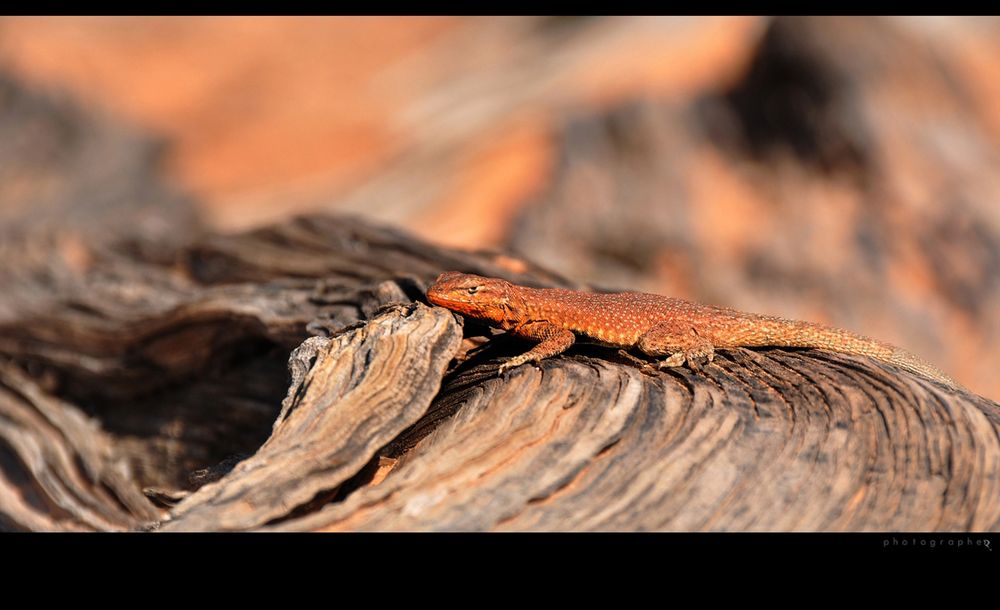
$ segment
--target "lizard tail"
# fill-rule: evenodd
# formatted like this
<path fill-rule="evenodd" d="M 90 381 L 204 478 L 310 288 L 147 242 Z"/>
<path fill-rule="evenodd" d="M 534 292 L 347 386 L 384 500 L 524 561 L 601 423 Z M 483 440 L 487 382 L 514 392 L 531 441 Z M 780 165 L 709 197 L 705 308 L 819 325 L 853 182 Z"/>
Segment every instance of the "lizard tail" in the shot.
<path fill-rule="evenodd" d="M 766 342 L 771 345 L 793 347 L 816 348 L 845 353 L 870 357 L 896 366 L 904 370 L 953 388 L 961 388 L 957 382 L 945 373 L 910 352 L 886 343 L 842 330 L 809 323 L 777 319 L 771 319 L 772 324 L 765 325 Z"/>
<path fill-rule="evenodd" d="M 888 362 L 902 369 L 925 377 L 939 382 L 954 388 L 960 388 L 959 384 L 953 379 L 945 373 L 933 366 L 927 363 L 915 355 L 905 350 L 898 348 L 894 348 L 888 360 Z"/>

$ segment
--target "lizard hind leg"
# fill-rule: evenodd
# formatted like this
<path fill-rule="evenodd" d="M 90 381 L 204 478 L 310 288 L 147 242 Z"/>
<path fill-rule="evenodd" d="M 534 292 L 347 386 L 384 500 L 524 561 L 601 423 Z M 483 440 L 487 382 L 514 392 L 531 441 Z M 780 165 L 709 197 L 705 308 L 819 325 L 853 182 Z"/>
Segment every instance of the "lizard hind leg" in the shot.
<path fill-rule="evenodd" d="M 668 356 L 663 360 L 659 362 L 659 368 L 683 366 L 686 362 L 692 369 L 697 370 L 703 365 L 713 361 L 715 352 L 713 344 L 705 338 L 698 334 L 693 326 L 672 320 L 666 320 L 658 323 L 640 337 L 637 345 L 641 351 L 651 356 Z"/>

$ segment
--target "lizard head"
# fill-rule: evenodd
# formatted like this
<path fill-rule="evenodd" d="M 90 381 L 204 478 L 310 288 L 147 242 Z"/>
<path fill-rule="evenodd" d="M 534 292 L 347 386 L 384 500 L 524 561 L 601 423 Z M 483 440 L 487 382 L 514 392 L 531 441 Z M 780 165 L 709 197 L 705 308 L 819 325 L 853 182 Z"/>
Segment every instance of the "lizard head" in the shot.
<path fill-rule="evenodd" d="M 499 322 L 509 317 L 508 313 L 512 302 L 517 297 L 513 293 L 513 285 L 505 280 L 457 272 L 445 272 L 439 276 L 427 292 L 428 300 L 432 303 L 474 318 Z"/>

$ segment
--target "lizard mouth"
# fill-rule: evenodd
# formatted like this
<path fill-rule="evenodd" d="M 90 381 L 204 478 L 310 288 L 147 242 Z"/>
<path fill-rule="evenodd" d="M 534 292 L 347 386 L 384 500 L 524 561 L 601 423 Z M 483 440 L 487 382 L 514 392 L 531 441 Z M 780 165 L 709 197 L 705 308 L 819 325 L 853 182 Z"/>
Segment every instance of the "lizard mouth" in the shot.
<path fill-rule="evenodd" d="M 444 307 L 463 314 L 475 314 L 473 302 L 468 299 L 456 298 L 456 297 L 429 290 L 427 294 L 428 301 L 433 304 L 439 306 Z"/>
<path fill-rule="evenodd" d="M 428 301 L 435 305 L 442 306 L 446 306 L 452 302 L 454 302 L 454 300 L 447 297 L 447 295 L 436 290 L 433 287 L 427 290 L 426 294 Z"/>
<path fill-rule="evenodd" d="M 474 298 L 465 297 L 464 290 L 460 295 L 453 292 L 436 290 L 432 288 L 427 291 L 427 298 L 430 303 L 437 306 L 443 307 L 461 315 L 478 319 L 489 319 L 493 317 L 492 309 L 481 301 Z M 494 304 L 493 307 L 503 307 L 503 305 L 498 304 Z"/>

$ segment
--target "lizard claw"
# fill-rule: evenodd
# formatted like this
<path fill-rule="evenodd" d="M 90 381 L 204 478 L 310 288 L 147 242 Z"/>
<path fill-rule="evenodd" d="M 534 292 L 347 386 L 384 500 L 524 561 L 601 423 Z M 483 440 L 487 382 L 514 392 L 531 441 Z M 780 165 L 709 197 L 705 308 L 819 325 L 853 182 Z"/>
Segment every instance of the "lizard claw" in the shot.
<path fill-rule="evenodd" d="M 521 364 L 517 362 L 512 362 L 512 359 L 506 362 L 502 363 L 498 368 L 498 376 L 503 376 L 504 372 L 509 372 L 510 370 L 515 368 Z"/>
<path fill-rule="evenodd" d="M 505 371 L 509 371 L 525 363 L 533 363 L 537 368 L 541 369 L 537 359 L 534 358 L 526 359 L 519 356 L 510 359 L 503 363 L 498 368 L 498 376 L 502 376 Z"/>
<path fill-rule="evenodd" d="M 686 359 L 686 355 L 683 351 L 679 351 L 672 354 L 667 358 L 658 363 L 658 368 L 661 369 L 671 367 L 678 367 L 683 365 Z"/>

